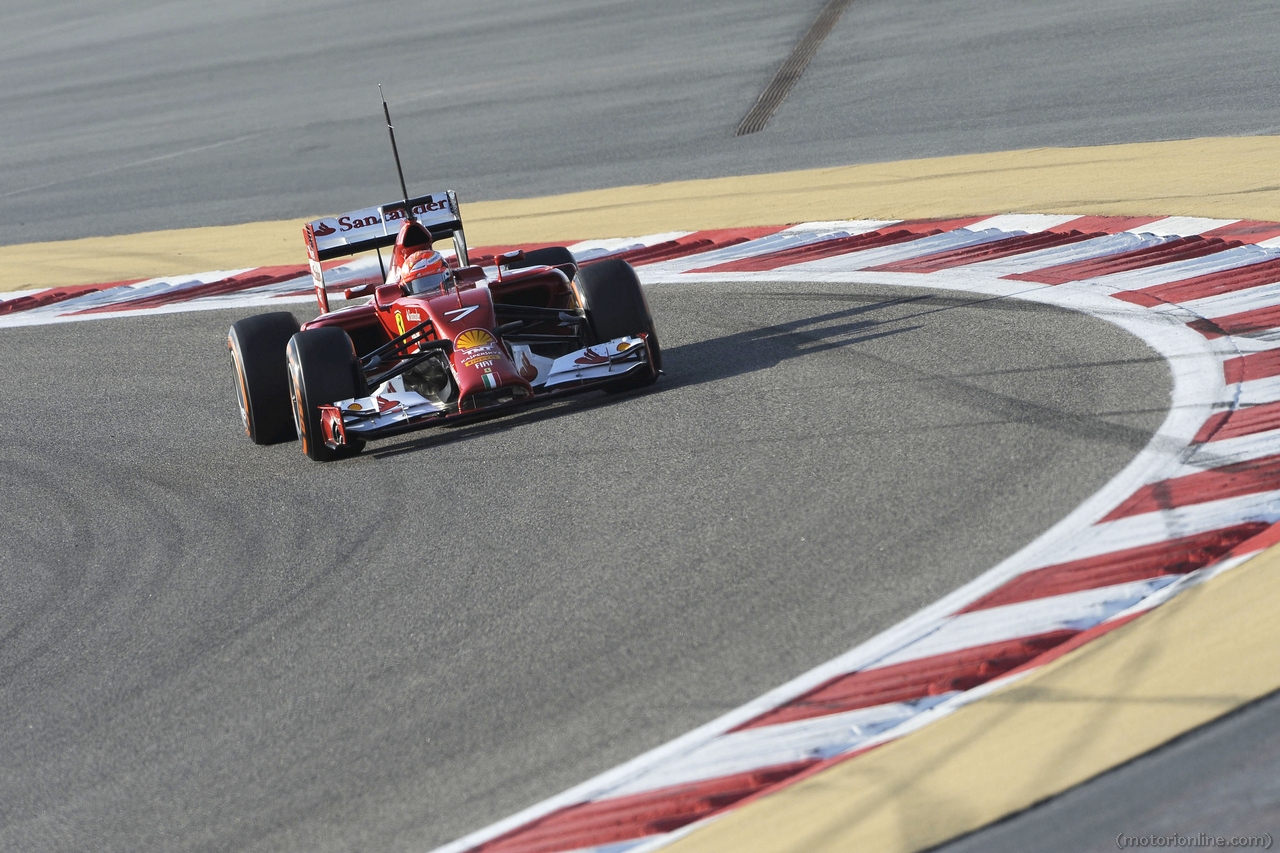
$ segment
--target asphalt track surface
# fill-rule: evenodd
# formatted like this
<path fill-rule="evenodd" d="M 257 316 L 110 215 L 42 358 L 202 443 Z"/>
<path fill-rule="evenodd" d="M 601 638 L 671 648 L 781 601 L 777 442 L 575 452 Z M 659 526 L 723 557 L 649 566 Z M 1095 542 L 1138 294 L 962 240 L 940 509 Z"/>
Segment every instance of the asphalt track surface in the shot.
<path fill-rule="evenodd" d="M 291 444 L 258 449 L 241 434 L 222 342 L 230 311 L 8 330 L 0 359 L 7 442 L 2 459 L 6 514 L 0 696 L 0 848 L 18 850 L 422 850 L 456 837 L 664 742 L 858 643 L 980 573 L 1029 541 L 1102 485 L 1144 445 L 1168 406 L 1168 367 L 1135 338 L 1089 318 L 1033 304 L 866 286 L 653 287 L 650 291 L 669 373 L 651 392 L 613 398 L 600 394 L 479 425 L 382 442 L 354 461 L 317 466 Z"/>
<path fill-rule="evenodd" d="M 0 244 L 320 215 L 381 203 L 399 193 L 374 84 L 383 82 L 392 104 L 411 190 L 452 185 L 467 200 L 512 198 L 628 184 L 985 151 L 1278 132 L 1280 125 L 1280 64 L 1274 61 L 1280 26 L 1272 0 L 1203 3 L 1196 0 L 947 0 L 855 0 L 764 132 L 735 138 L 735 128 L 819 12 L 823 0 L 654 0 L 567 0 L 379 3 L 376 9 L 348 0 L 282 0 L 271 2 L 8 0 L 0 45 Z"/>
<path fill-rule="evenodd" d="M 1058 520 L 1123 466 L 1164 416 L 1168 372 L 1141 343 L 1095 321 L 1040 307 L 867 288 L 760 288 L 745 308 L 739 292 L 653 290 L 670 375 L 652 394 L 597 398 L 436 436 L 385 443 L 354 463 L 312 466 L 293 447 L 253 448 L 239 435 L 221 341 L 229 313 L 5 331 L 0 386 L 5 397 L 0 622 L 0 848 L 44 850 L 423 849 L 511 812 L 682 732 L 840 652 L 985 570 Z M 0 243 L 282 218 L 361 207 L 397 194 L 372 84 L 387 83 L 412 186 L 456 185 L 465 198 L 500 198 L 640 182 L 1011 148 L 1276 132 L 1279 18 L 1270 2 L 854 2 L 765 132 L 735 139 L 732 132 L 822 4 L 704 3 L 385 4 L 377 21 L 355 3 L 7 3 L 0 42 Z"/>

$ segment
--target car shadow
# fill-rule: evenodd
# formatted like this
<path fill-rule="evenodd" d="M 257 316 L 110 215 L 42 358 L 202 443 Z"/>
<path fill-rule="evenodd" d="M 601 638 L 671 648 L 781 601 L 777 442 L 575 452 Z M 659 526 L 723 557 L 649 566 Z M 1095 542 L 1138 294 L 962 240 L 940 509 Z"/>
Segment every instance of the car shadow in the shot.
<path fill-rule="evenodd" d="M 868 302 L 865 298 L 851 297 L 858 305 L 712 338 L 664 350 L 665 388 L 672 389 L 703 384 L 771 368 L 794 358 L 853 346 L 878 339 L 917 331 L 922 325 L 909 321 L 923 312 L 914 312 L 904 316 L 896 311 L 889 317 L 875 316 L 892 309 L 926 302 L 932 298 L 930 293 Z M 761 302 L 777 299 L 794 303 L 804 298 L 790 293 L 754 295 Z M 823 294 L 812 298 L 828 303 L 840 299 L 840 295 Z"/>
<path fill-rule="evenodd" d="M 653 386 L 617 394 L 589 391 L 509 413 L 497 413 L 490 419 L 429 430 L 391 444 L 381 444 L 364 452 L 365 457 L 389 458 L 485 435 L 489 435 L 601 407 L 623 399 L 709 383 L 770 368 L 790 359 L 918 330 L 920 325 L 903 322 L 916 314 L 879 319 L 873 317 L 880 312 L 933 299 L 931 293 L 869 302 L 860 298 L 855 306 L 663 349 L 664 375 Z M 777 297 L 796 301 L 796 294 L 761 294 L 763 298 Z M 823 294 L 822 299 L 827 302 L 840 297 Z"/>

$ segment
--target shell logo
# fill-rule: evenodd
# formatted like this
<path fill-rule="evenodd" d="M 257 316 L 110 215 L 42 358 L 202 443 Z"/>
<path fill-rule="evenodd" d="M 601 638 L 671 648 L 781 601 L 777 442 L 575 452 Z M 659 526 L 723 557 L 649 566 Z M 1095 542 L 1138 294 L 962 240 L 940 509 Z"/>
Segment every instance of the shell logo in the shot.
<path fill-rule="evenodd" d="M 462 332 L 455 340 L 455 347 L 459 349 L 470 349 L 493 344 L 495 343 L 495 338 L 488 331 L 481 329 L 473 329 Z"/>

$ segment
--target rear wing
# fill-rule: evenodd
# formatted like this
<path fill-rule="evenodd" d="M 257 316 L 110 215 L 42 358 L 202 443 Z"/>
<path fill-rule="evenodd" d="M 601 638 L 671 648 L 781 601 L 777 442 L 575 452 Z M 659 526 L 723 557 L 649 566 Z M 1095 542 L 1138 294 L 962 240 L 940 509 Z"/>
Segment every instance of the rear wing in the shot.
<path fill-rule="evenodd" d="M 450 190 L 354 211 L 333 217 L 325 217 L 306 224 L 303 229 L 317 301 L 323 314 L 329 311 L 323 275 L 322 261 L 394 245 L 402 223 L 410 215 L 429 231 L 433 241 L 452 237 L 459 267 L 469 265 L 466 241 L 456 194 Z"/>

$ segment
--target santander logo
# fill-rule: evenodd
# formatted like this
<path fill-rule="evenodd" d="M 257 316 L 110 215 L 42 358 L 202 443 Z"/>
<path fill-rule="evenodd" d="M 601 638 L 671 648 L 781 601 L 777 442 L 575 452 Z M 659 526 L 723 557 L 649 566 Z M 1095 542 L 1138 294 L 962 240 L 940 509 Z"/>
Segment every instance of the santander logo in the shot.
<path fill-rule="evenodd" d="M 448 205 L 446 198 L 439 201 L 432 199 L 428 199 L 427 201 L 413 206 L 412 211 L 413 215 L 417 216 L 429 212 L 435 212 L 447 209 Z M 386 210 L 386 221 L 397 221 L 404 218 L 405 214 L 402 208 Z"/>
<path fill-rule="evenodd" d="M 313 234 L 317 237 L 327 237 L 340 232 L 344 233 L 381 225 L 385 220 L 388 224 L 406 219 L 406 213 L 403 207 L 397 207 L 385 206 L 384 214 L 380 216 L 378 207 L 347 213 L 336 217 L 318 221 L 313 227 Z M 416 217 L 441 211 L 450 211 L 447 196 L 438 199 L 430 197 L 412 207 L 412 214 Z"/>
<path fill-rule="evenodd" d="M 380 224 L 382 220 L 375 214 L 365 218 L 357 218 L 353 219 L 348 215 L 339 216 L 337 221 L 341 231 L 345 232 L 374 225 Z"/>

